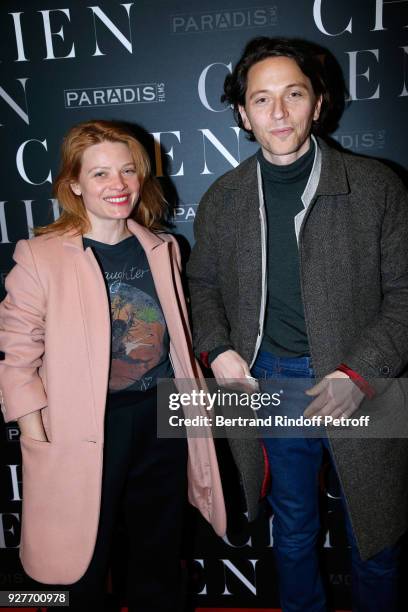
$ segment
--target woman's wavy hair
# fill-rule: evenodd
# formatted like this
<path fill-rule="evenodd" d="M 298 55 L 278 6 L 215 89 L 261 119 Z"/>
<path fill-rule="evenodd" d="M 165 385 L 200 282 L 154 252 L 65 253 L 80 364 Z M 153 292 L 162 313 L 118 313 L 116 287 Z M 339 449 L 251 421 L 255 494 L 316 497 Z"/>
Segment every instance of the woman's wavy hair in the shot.
<path fill-rule="evenodd" d="M 313 90 L 316 97 L 322 96 L 322 104 L 319 119 L 313 122 L 312 130 L 316 133 L 324 131 L 324 124 L 331 107 L 331 97 L 322 57 L 317 48 L 311 43 L 297 39 L 257 37 L 247 44 L 241 57 L 231 74 L 226 77 L 224 84 L 224 92 L 220 101 L 229 103 L 233 108 L 234 116 L 238 126 L 248 132 L 250 140 L 255 140 L 253 133 L 244 127 L 239 111 L 239 106 L 245 106 L 245 100 L 249 70 L 254 64 L 271 57 L 287 57 L 293 59 L 305 75 L 310 79 Z"/>
<path fill-rule="evenodd" d="M 61 216 L 53 223 L 35 229 L 36 234 L 44 234 L 55 231 L 63 233 L 73 230 L 81 234 L 86 234 L 91 228 L 82 197 L 74 194 L 71 188 L 71 184 L 77 181 L 81 170 L 82 156 L 84 152 L 88 147 L 104 142 L 122 143 L 128 146 L 135 166 L 140 185 L 139 201 L 131 216 L 138 223 L 154 231 L 158 231 L 164 229 L 167 206 L 160 184 L 151 173 L 151 167 L 149 158 L 145 149 L 132 133 L 130 126 L 115 121 L 91 120 L 74 125 L 64 137 L 61 152 L 61 165 L 59 173 L 53 184 L 53 194 L 57 199 L 62 210 Z"/>

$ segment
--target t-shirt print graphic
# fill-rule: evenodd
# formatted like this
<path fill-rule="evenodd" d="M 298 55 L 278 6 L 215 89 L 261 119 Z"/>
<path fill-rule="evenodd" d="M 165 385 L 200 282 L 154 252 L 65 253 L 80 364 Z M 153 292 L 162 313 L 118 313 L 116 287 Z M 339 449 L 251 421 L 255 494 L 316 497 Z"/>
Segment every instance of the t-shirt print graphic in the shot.
<path fill-rule="evenodd" d="M 153 298 L 141 290 L 121 282 L 120 292 L 111 293 L 112 335 L 112 356 L 109 389 L 115 391 L 127 389 L 137 381 L 142 379 L 145 374 L 161 362 L 163 347 L 163 339 L 166 327 L 164 317 L 158 304 Z"/>

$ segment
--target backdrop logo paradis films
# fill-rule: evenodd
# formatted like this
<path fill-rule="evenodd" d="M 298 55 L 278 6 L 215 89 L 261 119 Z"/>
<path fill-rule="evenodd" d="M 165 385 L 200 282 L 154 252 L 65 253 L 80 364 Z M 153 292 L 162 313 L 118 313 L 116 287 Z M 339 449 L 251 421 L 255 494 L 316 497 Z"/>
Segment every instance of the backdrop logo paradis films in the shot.
<path fill-rule="evenodd" d="M 277 6 L 263 6 L 259 7 L 251 7 L 229 10 L 206 11 L 187 13 L 180 13 L 172 16 L 171 20 L 172 32 L 176 34 L 201 33 L 215 31 L 223 31 L 253 28 L 263 28 L 277 25 L 278 13 Z"/>
<path fill-rule="evenodd" d="M 65 108 L 77 108 L 86 107 L 91 108 L 99 106 L 106 106 L 161 102 L 165 102 L 165 90 L 164 83 L 148 83 L 142 84 L 122 86 L 108 86 L 96 88 L 73 89 L 64 91 L 65 104 Z"/>

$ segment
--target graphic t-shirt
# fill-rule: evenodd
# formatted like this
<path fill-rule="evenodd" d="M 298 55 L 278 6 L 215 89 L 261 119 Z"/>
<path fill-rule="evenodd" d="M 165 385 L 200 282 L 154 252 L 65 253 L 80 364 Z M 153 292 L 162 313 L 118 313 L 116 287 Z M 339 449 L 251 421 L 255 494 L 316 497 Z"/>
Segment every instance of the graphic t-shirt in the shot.
<path fill-rule="evenodd" d="M 104 275 L 110 301 L 112 337 L 111 350 L 111 365 L 109 381 L 109 394 L 124 391 L 144 391 L 156 385 L 158 378 L 169 378 L 173 376 L 172 368 L 169 359 L 169 338 L 165 321 L 157 295 L 146 255 L 137 238 L 131 236 L 114 245 L 105 244 L 88 238 L 83 238 L 84 248 L 91 247 Z"/>

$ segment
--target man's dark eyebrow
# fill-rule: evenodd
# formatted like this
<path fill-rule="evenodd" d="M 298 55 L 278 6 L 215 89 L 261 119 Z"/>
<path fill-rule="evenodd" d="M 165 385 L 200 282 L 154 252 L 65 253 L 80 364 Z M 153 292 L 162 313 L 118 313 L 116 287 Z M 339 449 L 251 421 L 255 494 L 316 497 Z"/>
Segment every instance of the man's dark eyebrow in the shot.
<path fill-rule="evenodd" d="M 307 85 L 305 83 L 299 82 L 296 82 L 289 84 L 284 88 L 298 87 L 305 88 L 303 89 L 308 89 Z"/>
<path fill-rule="evenodd" d="M 308 90 L 308 88 L 306 84 L 301 82 L 296 82 L 285 85 L 284 89 L 288 89 L 294 87 L 299 87 Z M 249 99 L 251 99 L 255 96 L 264 93 L 269 93 L 270 89 L 262 89 L 254 91 L 250 94 Z"/>
<path fill-rule="evenodd" d="M 250 99 L 257 95 L 264 93 L 268 93 L 270 91 L 266 89 L 262 89 L 264 90 L 256 90 L 256 91 L 252 93 L 251 92 Z"/>

